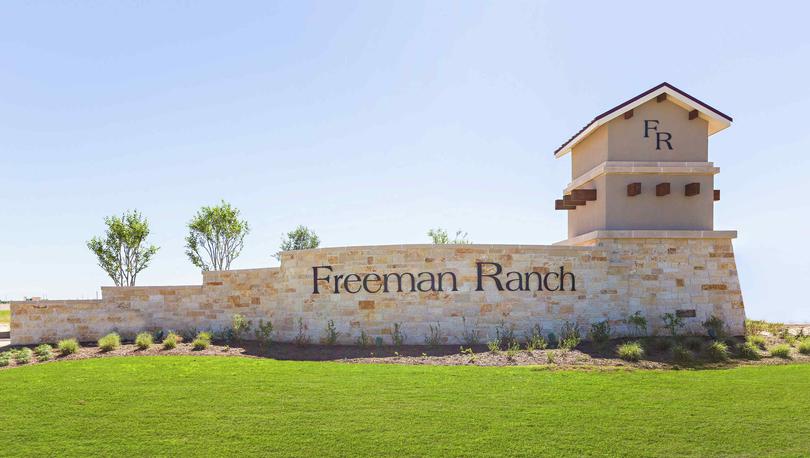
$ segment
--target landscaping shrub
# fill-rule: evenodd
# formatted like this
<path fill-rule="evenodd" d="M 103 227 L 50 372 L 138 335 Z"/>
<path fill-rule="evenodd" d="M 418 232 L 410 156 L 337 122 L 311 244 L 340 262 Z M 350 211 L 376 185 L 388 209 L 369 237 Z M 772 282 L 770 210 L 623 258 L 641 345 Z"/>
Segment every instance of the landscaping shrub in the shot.
<path fill-rule="evenodd" d="M 97 343 L 99 348 L 103 351 L 106 352 L 114 350 L 120 347 L 121 343 L 120 336 L 116 333 L 110 333 L 99 339 Z"/>
<path fill-rule="evenodd" d="M 728 350 L 728 346 L 723 342 L 719 341 L 715 341 L 710 345 L 706 348 L 706 352 L 709 358 L 713 361 L 717 362 L 722 361 L 726 361 L 729 355 Z"/>
<path fill-rule="evenodd" d="M 738 346 L 738 350 L 739 354 L 742 358 L 753 360 L 758 360 L 762 357 L 759 352 L 759 347 L 751 341 L 746 341 L 743 345 Z"/>
<path fill-rule="evenodd" d="M 53 355 L 52 352 L 52 346 L 48 344 L 41 344 L 34 349 L 34 352 L 36 355 L 39 362 L 51 360 Z"/>
<path fill-rule="evenodd" d="M 310 345 L 311 341 L 310 337 L 306 333 L 306 328 L 303 323 L 303 319 L 299 317 L 298 320 L 298 331 L 294 339 L 294 343 L 299 346 L 305 346 Z"/>
<path fill-rule="evenodd" d="M 526 347 L 527 351 L 540 350 L 547 348 L 547 344 L 546 340 L 542 337 L 542 330 L 540 325 L 534 325 L 531 329 L 526 335 Z"/>
<path fill-rule="evenodd" d="M 664 327 L 668 329 L 670 333 L 673 338 L 677 337 L 679 329 L 684 326 L 684 321 L 682 317 L 677 316 L 677 314 L 671 313 L 664 313 L 661 317 L 664 323 Z"/>
<path fill-rule="evenodd" d="M 746 337 L 746 341 L 749 342 L 763 350 L 766 348 L 766 339 L 764 336 L 758 335 L 750 335 Z"/>
<path fill-rule="evenodd" d="M 271 345 L 272 341 L 271 337 L 273 330 L 273 323 L 269 320 L 265 322 L 263 319 L 260 319 L 257 327 L 254 331 L 254 334 L 259 344 L 261 351 L 264 351 Z"/>
<path fill-rule="evenodd" d="M 500 344 L 499 340 L 492 340 L 487 343 L 488 349 L 491 353 L 496 354 L 500 352 Z"/>
<path fill-rule="evenodd" d="M 339 333 L 336 329 L 335 321 L 330 319 L 327 323 L 324 333 L 324 337 L 322 339 L 322 343 L 326 345 L 335 345 L 338 339 Z"/>
<path fill-rule="evenodd" d="M 806 355 L 810 354 L 810 338 L 805 338 L 805 339 L 801 341 L 798 347 L 798 351 L 802 354 Z"/>
<path fill-rule="evenodd" d="M 496 338 L 499 340 L 501 348 L 508 348 L 514 344 L 517 340 L 515 336 L 515 326 L 511 324 L 507 326 L 505 321 L 501 320 L 500 324 L 496 328 Z"/>
<path fill-rule="evenodd" d="M 0 354 L 0 367 L 5 367 L 9 365 L 12 358 L 12 353 L 8 351 L 1 353 Z"/>
<path fill-rule="evenodd" d="M 135 340 L 135 344 L 137 348 L 141 350 L 145 350 L 151 347 L 153 343 L 153 338 L 151 333 L 146 332 L 142 332 L 137 335 Z"/>
<path fill-rule="evenodd" d="M 610 340 L 611 332 L 611 328 L 607 320 L 604 320 L 597 323 L 592 324 L 589 334 L 591 339 L 595 344 L 599 346 L 603 346 Z"/>
<path fill-rule="evenodd" d="M 770 355 L 776 357 L 784 358 L 787 359 L 791 358 L 790 353 L 790 349 L 791 349 L 790 345 L 786 344 L 780 344 L 770 348 Z"/>
<path fill-rule="evenodd" d="M 252 323 L 251 321 L 246 319 L 243 315 L 239 314 L 233 314 L 232 319 L 231 327 L 233 338 L 237 341 L 241 341 L 245 333 L 246 333 L 250 330 Z"/>
<path fill-rule="evenodd" d="M 392 344 L 397 347 L 403 345 L 405 342 L 407 337 L 402 331 L 402 323 L 394 323 L 391 332 L 391 336 Z"/>
<path fill-rule="evenodd" d="M 512 340 L 512 342 L 507 348 L 506 354 L 508 359 L 512 360 L 518 355 L 520 351 L 520 347 L 519 343 L 515 340 Z"/>
<path fill-rule="evenodd" d="M 432 325 L 429 325 L 429 335 L 425 335 L 425 344 L 429 346 L 436 346 L 440 345 L 443 341 L 443 335 L 440 324 L 436 323 L 435 329 Z"/>
<path fill-rule="evenodd" d="M 639 342 L 630 342 L 619 345 L 617 348 L 617 353 L 620 358 L 627 361 L 638 361 L 643 358 L 644 352 L 643 348 Z"/>
<path fill-rule="evenodd" d="M 178 341 L 179 336 L 171 332 L 163 339 L 162 344 L 164 349 L 169 350 L 176 348 Z"/>
<path fill-rule="evenodd" d="M 578 327 L 575 323 L 565 322 L 561 330 L 560 342 L 559 343 L 559 348 L 567 350 L 571 350 L 577 347 L 581 341 L 580 331 Z"/>
<path fill-rule="evenodd" d="M 758 335 L 760 332 L 765 331 L 773 335 L 779 335 L 785 327 L 783 323 L 773 323 L 762 320 L 753 320 L 745 319 L 745 329 L 746 335 Z"/>
<path fill-rule="evenodd" d="M 192 344 L 193 350 L 198 351 L 207 349 L 211 343 L 211 333 L 203 331 L 197 334 L 196 338 L 193 340 Z"/>
<path fill-rule="evenodd" d="M 630 325 L 633 326 L 635 335 L 640 337 L 646 335 L 647 331 L 647 319 L 642 315 L 640 311 L 636 311 L 635 313 L 630 315 L 627 320 Z"/>
<path fill-rule="evenodd" d="M 60 340 L 57 345 L 61 355 L 64 356 L 71 354 L 76 353 L 80 347 L 78 341 L 72 338 L 68 339 Z"/>
<path fill-rule="evenodd" d="M 462 336 L 462 342 L 469 347 L 480 343 L 480 332 L 477 328 L 473 327 L 468 329 L 466 322 L 466 317 L 462 316 L 463 327 Z"/>
<path fill-rule="evenodd" d="M 30 362 L 32 357 L 33 353 L 31 349 L 26 347 L 23 347 L 16 351 L 13 357 L 17 364 L 26 364 Z"/>
<path fill-rule="evenodd" d="M 673 360 L 680 363 L 688 363 L 693 361 L 693 353 L 689 349 L 682 345 L 678 344 L 672 347 Z"/>
<path fill-rule="evenodd" d="M 550 331 L 547 338 L 548 348 L 558 348 L 559 342 L 559 340 L 555 333 L 551 332 Z"/>
<path fill-rule="evenodd" d="M 720 338 L 724 335 L 724 331 L 725 325 L 722 319 L 712 314 L 707 320 L 702 323 L 702 326 L 706 329 L 708 334 L 711 338 L 716 339 Z"/>
<path fill-rule="evenodd" d="M 364 348 L 369 346 L 370 344 L 370 337 L 366 331 L 364 330 L 366 329 L 361 329 L 359 334 L 355 342 L 357 346 Z"/>

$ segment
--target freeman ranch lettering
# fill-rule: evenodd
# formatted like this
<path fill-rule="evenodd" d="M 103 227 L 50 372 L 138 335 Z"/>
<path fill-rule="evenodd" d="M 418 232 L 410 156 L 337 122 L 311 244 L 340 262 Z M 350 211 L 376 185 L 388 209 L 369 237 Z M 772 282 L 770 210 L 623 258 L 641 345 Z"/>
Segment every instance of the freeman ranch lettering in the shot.
<path fill-rule="evenodd" d="M 369 293 L 433 292 L 458 291 L 458 280 L 455 272 L 421 272 L 414 274 L 409 272 L 333 274 L 334 269 L 331 265 L 313 266 L 313 294 L 320 294 L 321 288 L 324 284 L 329 286 L 333 294 L 348 293 L 353 294 L 363 291 Z M 575 274 L 568 272 L 561 266 L 558 272 L 521 272 L 511 271 L 504 273 L 501 264 L 494 262 L 476 262 L 476 284 L 475 291 L 483 291 L 488 287 L 493 287 L 499 291 L 576 291 Z"/>

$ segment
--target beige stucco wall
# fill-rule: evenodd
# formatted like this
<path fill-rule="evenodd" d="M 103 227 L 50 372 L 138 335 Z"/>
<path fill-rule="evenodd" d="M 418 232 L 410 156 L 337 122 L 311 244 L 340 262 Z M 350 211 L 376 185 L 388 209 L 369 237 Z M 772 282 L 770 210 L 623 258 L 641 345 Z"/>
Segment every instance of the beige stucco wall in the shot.
<path fill-rule="evenodd" d="M 490 245 L 446 246 L 418 245 L 330 248 L 284 253 L 280 268 L 242 270 L 204 273 L 202 286 L 103 288 L 102 300 L 14 302 L 11 307 L 12 343 L 21 345 L 74 337 L 89 342 L 114 329 L 128 336 L 147 329 L 217 329 L 228 326 L 234 313 L 240 313 L 255 321 L 261 318 L 273 320 L 276 341 L 291 341 L 296 334 L 299 317 L 313 341 L 319 340 L 328 320 L 335 320 L 342 343 L 353 343 L 362 329 L 388 343 L 392 324 L 401 321 L 409 344 L 422 344 L 429 325 L 440 323 L 445 343 L 459 344 L 464 331 L 463 316 L 469 329 L 478 329 L 483 340 L 494 337 L 497 324 L 515 325 L 519 335 L 537 323 L 547 332 L 558 332 L 564 321 L 575 321 L 584 329 L 595 322 L 607 319 L 617 334 L 627 333 L 626 316 L 639 310 L 648 317 L 653 332 L 661 332 L 660 314 L 680 309 L 695 309 L 697 317 L 685 319 L 690 330 L 701 333 L 700 323 L 713 313 L 725 320 L 731 333 L 743 333 L 744 310 L 730 239 L 605 239 L 590 247 Z M 384 293 L 330 294 L 324 282 L 322 294 L 313 294 L 312 266 L 331 265 L 335 274 L 403 272 L 455 272 L 459 291 Z M 497 291 L 487 279 L 486 291 L 475 291 L 477 261 L 499 262 L 505 271 L 548 273 L 563 269 L 576 275 L 576 291 Z"/>
<path fill-rule="evenodd" d="M 608 159 L 608 126 L 603 126 L 597 129 L 573 148 L 571 153 L 572 169 L 572 180 L 584 173 Z"/>
<path fill-rule="evenodd" d="M 606 175 L 601 175 L 579 188 L 582 189 L 597 189 L 597 200 L 587 202 L 586 205 L 579 206 L 574 210 L 568 211 L 568 237 L 570 238 L 596 230 L 605 228 L 606 224 L 607 199 L 605 198 L 606 194 L 606 183 L 607 179 Z"/>

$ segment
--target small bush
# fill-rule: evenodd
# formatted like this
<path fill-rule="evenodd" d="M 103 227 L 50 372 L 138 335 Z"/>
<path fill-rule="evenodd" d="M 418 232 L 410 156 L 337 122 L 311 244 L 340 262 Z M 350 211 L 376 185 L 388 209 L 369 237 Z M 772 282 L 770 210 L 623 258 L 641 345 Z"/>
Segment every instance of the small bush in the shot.
<path fill-rule="evenodd" d="M 162 345 L 165 350 L 170 350 L 176 348 L 178 341 L 179 336 L 173 333 L 169 333 L 162 341 Z"/>
<path fill-rule="evenodd" d="M 526 335 L 526 351 L 541 350 L 546 349 L 548 345 L 545 339 L 543 338 L 540 325 L 534 325 L 531 329 Z"/>
<path fill-rule="evenodd" d="M 192 343 L 192 347 L 194 351 L 199 351 L 207 349 L 210 344 L 210 340 L 200 338 L 196 338 Z"/>
<path fill-rule="evenodd" d="M 369 346 L 370 344 L 370 337 L 367 332 L 363 329 L 361 329 L 359 334 L 355 342 L 357 346 L 364 348 Z"/>
<path fill-rule="evenodd" d="M 212 333 L 208 331 L 201 331 L 196 335 L 195 340 L 198 339 L 202 339 L 206 340 L 210 343 L 212 342 L 213 338 Z"/>
<path fill-rule="evenodd" d="M 810 355 L 810 338 L 806 338 L 800 342 L 798 346 L 798 350 L 801 354 Z"/>
<path fill-rule="evenodd" d="M 402 323 L 394 323 L 391 332 L 391 339 L 394 346 L 398 347 L 404 344 L 407 338 L 407 337 L 402 331 Z"/>
<path fill-rule="evenodd" d="M 515 340 L 514 339 L 507 349 L 506 353 L 508 360 L 512 360 L 518 355 L 520 351 L 520 347 L 519 343 Z"/>
<path fill-rule="evenodd" d="M 597 323 L 592 324 L 589 334 L 591 340 L 598 346 L 603 346 L 610 340 L 611 334 L 611 328 L 607 320 L 604 320 Z"/>
<path fill-rule="evenodd" d="M 57 345 L 61 355 L 64 356 L 76 353 L 80 347 L 78 341 L 72 338 L 68 339 L 60 340 Z"/>
<path fill-rule="evenodd" d="M 498 340 L 492 340 L 487 343 L 488 349 L 491 353 L 496 354 L 500 353 L 500 341 Z"/>
<path fill-rule="evenodd" d="M 429 346 L 436 346 L 440 345 L 443 341 L 443 335 L 440 324 L 438 322 L 435 328 L 431 325 L 429 325 L 429 335 L 425 335 L 425 344 Z"/>
<path fill-rule="evenodd" d="M 682 317 L 677 316 L 677 314 L 671 313 L 664 313 L 661 317 L 664 323 L 664 327 L 668 329 L 672 337 L 674 338 L 678 336 L 679 329 L 684 326 L 684 321 Z"/>
<path fill-rule="evenodd" d="M 110 333 L 99 339 L 97 343 L 99 348 L 103 351 L 106 352 L 114 350 L 120 347 L 121 343 L 120 336 L 116 333 Z"/>
<path fill-rule="evenodd" d="M 684 345 L 691 351 L 696 352 L 700 352 L 703 348 L 703 340 L 697 337 L 691 337 L 684 340 Z"/>
<path fill-rule="evenodd" d="M 265 351 L 272 343 L 272 339 L 273 325 L 270 319 L 266 322 L 260 318 L 258 326 L 254 331 L 254 335 L 259 343 L 260 349 L 261 351 Z"/>
<path fill-rule="evenodd" d="M 728 359 L 729 355 L 728 350 L 728 346 L 723 342 L 719 341 L 715 341 L 710 345 L 706 348 L 706 353 L 710 360 L 717 362 L 724 361 Z"/>
<path fill-rule="evenodd" d="M 306 333 L 306 328 L 303 322 L 302 318 L 298 317 L 298 331 L 294 339 L 294 343 L 299 346 L 305 346 L 310 345 L 311 341 L 310 337 Z"/>
<path fill-rule="evenodd" d="M 516 341 L 515 332 L 515 326 L 511 324 L 508 327 L 503 319 L 496 328 L 496 337 L 500 342 L 501 348 L 508 348 L 513 345 Z"/>
<path fill-rule="evenodd" d="M 25 347 L 18 350 L 14 353 L 14 359 L 17 364 L 26 364 L 30 362 L 33 354 L 33 351 L 29 348 Z"/>
<path fill-rule="evenodd" d="M 785 327 L 783 323 L 773 323 L 762 320 L 753 320 L 745 319 L 745 329 L 746 335 L 758 335 L 760 332 L 765 331 L 773 335 L 779 335 Z"/>
<path fill-rule="evenodd" d="M 758 335 L 750 335 L 746 337 L 746 341 L 749 342 L 763 350 L 766 348 L 766 339 L 764 336 Z"/>
<path fill-rule="evenodd" d="M 680 363 L 688 363 L 694 360 L 693 353 L 689 349 L 682 345 L 678 344 L 672 347 L 673 360 Z"/>
<path fill-rule="evenodd" d="M 707 331 L 707 333 L 711 338 L 716 339 L 720 338 L 724 335 L 724 331 L 725 325 L 722 319 L 712 314 L 707 320 L 702 323 L 702 325 Z"/>
<path fill-rule="evenodd" d="M 135 340 L 135 344 L 138 349 L 142 350 L 146 350 L 152 346 L 153 342 L 153 337 L 151 333 L 143 332 L 137 335 Z"/>
<path fill-rule="evenodd" d="M 754 360 L 758 360 L 762 357 L 759 352 L 759 347 L 751 341 L 747 341 L 738 347 L 738 352 L 741 357 L 747 359 Z"/>
<path fill-rule="evenodd" d="M 38 360 L 42 362 L 43 361 L 47 361 L 51 359 L 53 355 L 52 352 L 52 346 L 48 344 L 41 344 L 34 349 L 34 353 L 36 354 Z"/>
<path fill-rule="evenodd" d="M 336 326 L 334 320 L 329 319 L 327 323 L 322 340 L 322 343 L 326 345 L 334 345 L 337 343 L 338 337 L 340 333 L 337 331 Z"/>
<path fill-rule="evenodd" d="M 561 330 L 561 335 L 559 344 L 559 348 L 567 350 L 571 350 L 575 348 L 580 344 L 581 340 L 580 330 L 575 323 L 565 322 Z"/>
<path fill-rule="evenodd" d="M 11 352 L 5 351 L 7 352 L 0 353 L 0 367 L 5 367 L 9 365 L 12 358 L 12 356 Z"/>
<path fill-rule="evenodd" d="M 791 346 L 787 344 L 780 344 L 770 348 L 770 356 L 777 357 L 787 359 L 791 359 L 790 352 Z"/>
<path fill-rule="evenodd" d="M 643 316 L 642 316 L 640 311 L 636 311 L 635 313 L 629 316 L 627 320 L 630 325 L 633 326 L 635 335 L 640 337 L 646 335 L 647 331 L 647 319 Z"/>
<path fill-rule="evenodd" d="M 630 342 L 619 345 L 617 349 L 617 353 L 620 358 L 627 361 L 638 361 L 643 358 L 644 351 L 640 343 L 636 342 Z"/>
<path fill-rule="evenodd" d="M 466 317 L 462 316 L 463 328 L 462 335 L 462 339 L 463 343 L 469 347 L 480 343 L 480 331 L 474 327 L 468 329 L 466 322 Z"/>
<path fill-rule="evenodd" d="M 251 329 L 252 321 L 246 319 L 243 315 L 239 314 L 233 314 L 232 319 L 231 327 L 233 338 L 237 341 L 241 341 L 246 333 Z"/>
<path fill-rule="evenodd" d="M 555 333 L 551 332 L 550 331 L 547 338 L 548 348 L 558 348 L 559 344 L 559 340 Z"/>

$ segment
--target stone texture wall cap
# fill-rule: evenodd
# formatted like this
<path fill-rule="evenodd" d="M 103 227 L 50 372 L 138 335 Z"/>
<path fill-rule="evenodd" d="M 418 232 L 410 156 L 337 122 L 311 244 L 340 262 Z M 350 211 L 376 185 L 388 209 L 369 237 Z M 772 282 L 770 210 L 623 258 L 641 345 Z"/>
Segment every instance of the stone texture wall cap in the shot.
<path fill-rule="evenodd" d="M 732 239 L 737 238 L 737 231 L 730 230 L 726 231 L 672 230 L 597 230 L 575 237 L 555 243 L 558 246 L 574 246 L 592 242 L 599 239 Z"/>

